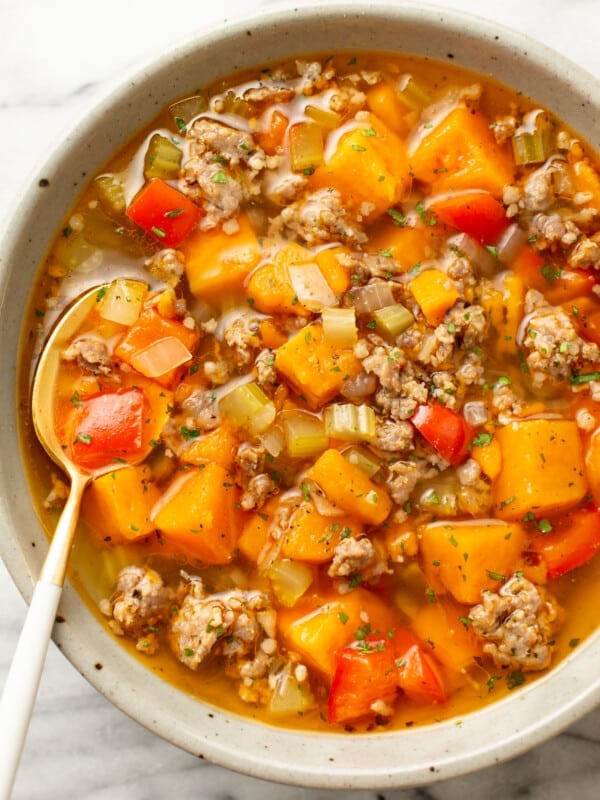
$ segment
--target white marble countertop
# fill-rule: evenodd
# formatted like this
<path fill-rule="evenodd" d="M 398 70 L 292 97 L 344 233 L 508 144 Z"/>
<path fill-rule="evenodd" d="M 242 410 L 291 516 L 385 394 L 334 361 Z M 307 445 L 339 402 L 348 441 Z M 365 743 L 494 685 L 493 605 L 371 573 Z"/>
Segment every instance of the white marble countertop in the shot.
<path fill-rule="evenodd" d="M 178 798 L 265 800 L 373 800 L 482 798 L 563 800 L 572 796 L 584 800 L 600 797 L 600 708 L 563 733 L 515 760 L 477 773 L 421 788 L 382 792 L 335 792 L 286 787 L 250 779 L 201 761 L 151 734 L 108 703 L 77 672 L 52 644 L 14 793 L 21 800 L 65 798 L 140 800 L 170 796 Z M 186 31 L 273 3 L 268 0 L 220 0 L 215 4 L 197 0 L 181 0 L 169 4 L 138 0 L 107 0 L 90 4 L 69 0 L 0 0 L 0 219 L 7 218 L 24 180 L 61 132 L 122 71 L 184 37 Z M 600 0 L 439 0 L 438 5 L 476 13 L 532 35 L 596 75 L 600 77 Z M 0 563 L 0 685 L 4 679 L 25 613 L 25 604 L 4 567 Z"/>

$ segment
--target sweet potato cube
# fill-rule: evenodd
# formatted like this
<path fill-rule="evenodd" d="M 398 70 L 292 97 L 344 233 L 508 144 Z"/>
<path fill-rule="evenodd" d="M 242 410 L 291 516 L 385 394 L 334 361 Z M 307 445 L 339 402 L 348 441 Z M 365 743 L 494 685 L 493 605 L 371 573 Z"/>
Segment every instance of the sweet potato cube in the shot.
<path fill-rule="evenodd" d="M 369 231 L 369 240 L 366 246 L 369 252 L 383 254 L 400 267 L 402 272 L 407 272 L 420 262 L 432 259 L 436 256 L 446 235 L 442 226 L 434 225 L 424 225 L 416 227 L 410 227 L 397 224 L 391 216 L 386 215 L 375 222 Z"/>
<path fill-rule="evenodd" d="M 238 218 L 239 229 L 236 233 L 226 234 L 219 228 L 206 231 L 196 230 L 182 242 L 180 247 L 185 259 L 185 271 L 191 291 L 195 296 L 216 304 L 232 292 L 241 291 L 244 280 L 261 258 L 261 249 L 256 235 L 247 217 L 241 214 Z"/>
<path fill-rule="evenodd" d="M 283 557 L 315 564 L 324 563 L 332 559 L 336 547 L 340 540 L 349 536 L 357 536 L 362 530 L 361 524 L 357 521 L 345 516 L 341 517 L 326 517 L 318 513 L 312 502 L 303 502 L 293 513 L 283 535 L 281 545 L 281 553 Z"/>
<path fill-rule="evenodd" d="M 358 587 L 344 595 L 335 594 L 330 597 L 316 596 L 310 601 L 302 602 L 292 609 L 280 609 L 277 618 L 279 631 L 288 648 L 300 654 L 307 663 L 318 670 L 327 678 L 332 678 L 334 670 L 334 652 L 356 638 L 356 634 L 360 630 L 380 633 L 385 636 L 397 626 L 399 621 L 396 615 L 388 605 L 376 595 L 365 589 Z"/>
<path fill-rule="evenodd" d="M 193 439 L 180 455 L 181 460 L 185 462 L 198 465 L 213 462 L 226 469 L 232 468 L 235 458 L 236 449 L 239 443 L 238 438 L 230 425 L 223 423 L 214 430 L 203 434 L 197 438 Z"/>
<path fill-rule="evenodd" d="M 273 497 L 261 508 L 260 512 L 254 512 L 248 515 L 244 524 L 240 535 L 237 542 L 237 547 L 240 553 L 250 561 L 256 564 L 259 563 L 261 555 L 268 543 L 269 537 L 269 528 L 273 521 L 274 514 L 279 503 L 279 497 Z"/>
<path fill-rule="evenodd" d="M 309 182 L 312 189 L 329 188 L 339 191 L 344 205 L 365 222 L 371 222 L 400 201 L 407 193 L 412 183 L 404 141 L 372 113 L 361 124 L 341 137 L 333 154 L 316 169 Z"/>
<path fill-rule="evenodd" d="M 441 597 L 434 603 L 429 603 L 421 607 L 412 621 L 414 632 L 424 641 L 431 642 L 434 648 L 432 654 L 446 667 L 458 673 L 463 673 L 468 666 L 473 664 L 474 659 L 482 655 L 481 646 L 476 636 L 460 621 L 465 617 L 465 609 L 446 597 Z"/>
<path fill-rule="evenodd" d="M 307 476 L 315 481 L 322 489 L 330 501 L 366 524 L 379 525 L 388 517 L 392 507 L 392 503 L 385 489 L 373 482 L 360 467 L 350 463 L 339 451 L 332 448 L 325 451 L 307 472 Z"/>
<path fill-rule="evenodd" d="M 82 504 L 82 517 L 90 529 L 105 539 L 109 537 L 112 542 L 129 541 L 144 537 L 156 528 L 150 517 L 151 510 L 161 493 L 151 481 L 151 473 L 146 465 L 124 467 L 108 473 L 94 480 L 85 494 Z"/>
<path fill-rule="evenodd" d="M 275 254 L 271 261 L 260 266 L 250 278 L 246 292 L 247 296 L 255 309 L 266 314 L 292 314 L 300 316 L 309 316 L 310 312 L 298 299 L 294 290 L 289 272 L 289 266 L 297 266 L 315 262 L 315 257 L 311 251 L 295 243 L 291 242 L 281 247 Z"/>
<path fill-rule="evenodd" d="M 318 409 L 338 394 L 345 379 L 361 371 L 361 363 L 350 349 L 340 349 L 324 340 L 322 325 L 315 323 L 306 326 L 276 351 L 275 367 L 278 371 L 306 401 L 311 408 Z"/>
<path fill-rule="evenodd" d="M 206 564 L 226 564 L 232 559 L 236 543 L 236 515 L 235 506 L 239 496 L 229 474 L 222 466 L 212 462 L 201 469 L 191 469 L 176 477 L 152 511 L 152 519 L 168 543 L 177 545 L 185 556 L 192 560 Z"/>
<path fill-rule="evenodd" d="M 483 114 L 464 107 L 458 107 L 452 111 L 438 124 L 433 127 L 420 141 L 409 157 L 411 169 L 415 177 L 431 185 L 433 193 L 472 189 L 488 191 L 496 197 L 501 197 L 504 186 L 514 180 L 515 165 L 508 147 L 497 143 L 490 126 L 490 120 Z"/>
<path fill-rule="evenodd" d="M 482 590 L 495 590 L 514 572 L 525 543 L 525 533 L 519 524 L 490 519 L 488 520 L 446 521 L 427 524 L 419 528 L 420 550 L 426 575 L 434 590 L 450 593 L 460 603 L 471 604 L 480 602 Z"/>
<path fill-rule="evenodd" d="M 341 260 L 350 253 L 349 249 L 343 246 L 337 246 L 332 248 L 326 248 L 321 250 L 315 254 L 315 260 L 329 286 L 337 295 L 341 295 L 346 292 L 350 285 L 350 276 L 349 271 L 343 264 Z"/>
<path fill-rule="evenodd" d="M 429 269 L 421 272 L 409 282 L 409 287 L 429 325 L 436 326 L 441 322 L 445 314 L 461 296 L 453 280 L 438 269 Z"/>
<path fill-rule="evenodd" d="M 413 115 L 399 99 L 397 90 L 390 82 L 380 82 L 366 91 L 368 108 L 394 132 L 403 137 L 410 129 L 410 120 Z"/>
<path fill-rule="evenodd" d="M 529 419 L 512 422 L 496 430 L 495 436 L 500 444 L 502 461 L 502 469 L 493 484 L 493 495 L 496 516 L 510 520 L 519 520 L 530 511 L 537 516 L 559 513 L 573 507 L 585 497 L 588 487 L 584 472 L 584 459 L 582 441 L 576 422 L 564 419 Z"/>

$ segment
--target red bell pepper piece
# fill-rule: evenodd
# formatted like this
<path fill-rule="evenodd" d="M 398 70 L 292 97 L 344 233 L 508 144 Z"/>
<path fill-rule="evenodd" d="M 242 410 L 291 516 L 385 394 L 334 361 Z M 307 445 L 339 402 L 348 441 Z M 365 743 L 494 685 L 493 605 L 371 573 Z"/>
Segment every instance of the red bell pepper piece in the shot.
<path fill-rule="evenodd" d="M 467 423 L 463 416 L 440 404 L 424 404 L 419 406 L 411 419 L 412 423 L 419 432 L 437 451 L 441 456 L 454 466 L 458 465 L 466 458 L 469 446 L 474 434 L 472 427 Z"/>
<path fill-rule="evenodd" d="M 584 564 L 591 559 L 600 548 L 600 511 L 594 508 L 585 508 L 568 512 L 553 524 L 553 531 L 535 538 L 532 544 L 533 550 L 539 554 L 547 566 L 547 575 L 549 579 L 556 578 Z"/>
<path fill-rule="evenodd" d="M 432 657 L 427 653 L 417 637 L 405 629 L 395 629 L 392 640 L 395 657 L 395 663 L 398 670 L 398 685 L 409 699 L 419 702 L 436 703 L 444 703 L 446 699 L 446 693 L 442 679 Z"/>
<path fill-rule="evenodd" d="M 73 440 L 71 444 L 71 457 L 77 464 L 92 469 L 103 467 L 115 461 L 124 461 L 136 460 L 142 455 L 144 422 L 146 415 L 144 394 L 137 388 L 97 393 L 79 401 L 74 410 Z"/>
<path fill-rule="evenodd" d="M 354 721 L 373 714 L 373 703 L 380 700 L 387 704 L 394 704 L 398 691 L 398 678 L 394 654 L 388 639 L 367 637 L 366 639 L 350 644 L 335 652 L 335 669 L 328 700 L 328 723 L 342 723 Z"/>
<path fill-rule="evenodd" d="M 506 228 L 510 224 L 503 205 L 489 193 L 479 191 L 451 195 L 445 198 L 436 200 L 430 204 L 429 209 L 437 218 L 441 222 L 467 234 L 480 243 L 486 245 L 491 245 L 496 243 Z"/>
<path fill-rule="evenodd" d="M 177 247 L 194 229 L 201 215 L 201 210 L 185 195 L 158 177 L 145 184 L 134 198 L 127 210 L 127 216 L 149 234 L 166 247 Z"/>

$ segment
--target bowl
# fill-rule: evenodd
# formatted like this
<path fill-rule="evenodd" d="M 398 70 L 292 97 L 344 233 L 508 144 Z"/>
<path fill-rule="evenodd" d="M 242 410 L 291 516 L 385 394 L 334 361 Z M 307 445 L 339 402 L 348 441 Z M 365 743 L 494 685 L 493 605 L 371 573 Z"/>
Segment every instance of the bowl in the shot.
<path fill-rule="evenodd" d="M 198 74 L 206 82 L 234 70 L 297 53 L 338 49 L 373 49 L 411 53 L 459 64 L 516 86 L 566 120 L 596 148 L 600 143 L 600 83 L 570 62 L 528 38 L 475 17 L 415 4 L 325 2 L 271 11 L 198 34 L 120 81 L 55 150 L 28 189 L 5 231 L 0 248 L 0 309 L 1 361 L 5 378 L 0 385 L 0 406 L 7 410 L 0 432 L 0 543 L 2 557 L 22 594 L 29 600 L 46 549 L 46 540 L 31 503 L 19 445 L 15 379 L 21 325 L 32 284 L 52 236 L 89 175 L 154 115 L 155 110 L 189 89 Z M 195 701 L 146 670 L 107 633 L 69 584 L 60 605 L 64 623 L 57 627 L 54 639 L 76 668 L 110 701 L 158 735 L 211 762 L 257 777 L 305 787 L 369 789 L 420 785 L 470 772 L 522 753 L 564 728 L 600 703 L 600 630 L 542 679 L 483 710 L 431 726 L 390 733 L 364 734 L 357 737 L 334 734 L 310 734 L 265 726 Z"/>

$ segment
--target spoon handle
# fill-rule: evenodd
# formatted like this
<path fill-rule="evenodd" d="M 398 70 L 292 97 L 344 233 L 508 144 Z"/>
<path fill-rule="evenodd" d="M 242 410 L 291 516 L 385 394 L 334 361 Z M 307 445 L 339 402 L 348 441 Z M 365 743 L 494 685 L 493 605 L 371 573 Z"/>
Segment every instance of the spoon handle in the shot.
<path fill-rule="evenodd" d="M 35 701 L 62 590 L 84 489 L 90 481 L 90 475 L 74 472 L 71 477 L 70 493 L 59 520 L 41 571 L 40 578 L 37 582 L 5 684 L 0 705 L 0 800 L 6 800 L 11 794 Z"/>
<path fill-rule="evenodd" d="M 9 798 L 12 790 L 33 709 L 62 590 L 62 586 L 42 581 L 38 581 L 35 587 L 31 602 L 5 684 L 0 707 L 0 799 Z"/>

